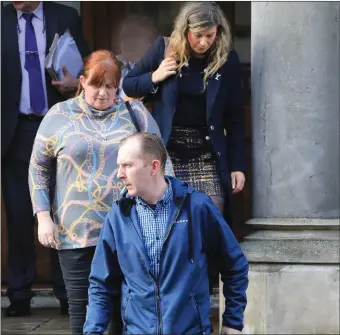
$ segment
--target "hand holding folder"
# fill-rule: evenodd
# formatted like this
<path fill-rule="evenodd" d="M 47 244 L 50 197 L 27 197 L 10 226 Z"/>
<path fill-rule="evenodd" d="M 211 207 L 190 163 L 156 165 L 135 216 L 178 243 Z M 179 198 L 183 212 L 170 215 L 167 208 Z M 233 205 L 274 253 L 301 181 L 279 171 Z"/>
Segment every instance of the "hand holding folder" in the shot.
<path fill-rule="evenodd" d="M 68 71 L 73 77 L 78 77 L 83 68 L 83 61 L 79 51 L 75 42 L 68 29 L 63 35 L 59 37 L 59 34 L 55 34 L 54 39 L 48 54 L 45 60 L 45 67 L 48 72 L 53 80 L 60 81 L 64 78 L 63 67 L 64 65 Z"/>

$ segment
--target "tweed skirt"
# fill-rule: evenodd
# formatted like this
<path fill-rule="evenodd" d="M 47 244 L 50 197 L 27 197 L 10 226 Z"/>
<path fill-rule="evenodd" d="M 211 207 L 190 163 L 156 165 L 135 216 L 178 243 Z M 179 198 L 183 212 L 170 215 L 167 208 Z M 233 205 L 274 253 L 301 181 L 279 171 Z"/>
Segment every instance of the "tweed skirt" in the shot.
<path fill-rule="evenodd" d="M 193 128 L 174 126 L 168 143 L 167 150 L 172 161 L 176 178 L 189 183 L 197 190 L 211 196 L 224 196 L 223 187 L 217 171 L 217 163 L 214 157 L 211 149 L 208 144 L 203 131 Z"/>

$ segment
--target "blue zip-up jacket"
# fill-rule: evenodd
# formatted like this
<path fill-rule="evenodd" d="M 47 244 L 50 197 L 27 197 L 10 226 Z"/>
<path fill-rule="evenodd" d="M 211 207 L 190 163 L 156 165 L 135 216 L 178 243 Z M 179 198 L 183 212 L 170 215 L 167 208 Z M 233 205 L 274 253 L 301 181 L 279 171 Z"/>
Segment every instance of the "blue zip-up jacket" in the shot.
<path fill-rule="evenodd" d="M 209 315 L 210 306 L 209 283 L 207 269 L 207 261 L 211 258 L 218 261 L 223 287 L 223 293 L 226 299 L 226 307 L 223 317 L 223 325 L 240 330 L 243 328 L 243 317 L 246 304 L 246 291 L 248 284 L 248 263 L 239 244 L 218 210 L 211 201 L 210 197 L 197 191 L 187 184 L 173 177 L 168 177 L 172 185 L 174 197 L 171 207 L 171 212 L 161 253 L 159 278 L 154 278 L 151 273 L 148 256 L 143 241 L 134 199 L 125 195 L 110 211 L 105 221 L 95 253 L 90 274 L 89 302 L 84 330 L 84 334 L 103 334 L 108 325 L 112 311 L 112 298 L 121 293 L 121 312 L 125 334 L 208 334 L 211 330 Z"/>

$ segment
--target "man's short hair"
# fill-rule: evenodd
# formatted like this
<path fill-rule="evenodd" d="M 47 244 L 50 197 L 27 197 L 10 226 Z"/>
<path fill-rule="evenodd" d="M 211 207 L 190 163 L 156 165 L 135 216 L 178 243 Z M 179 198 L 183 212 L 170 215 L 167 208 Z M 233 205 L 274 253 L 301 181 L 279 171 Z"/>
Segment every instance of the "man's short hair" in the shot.
<path fill-rule="evenodd" d="M 125 137 L 120 143 L 120 147 L 124 145 L 127 141 L 133 138 L 138 139 L 141 145 L 142 154 L 148 154 L 155 159 L 160 161 L 162 171 L 164 172 L 167 158 L 167 152 L 162 140 L 159 136 L 153 133 L 147 132 L 139 132 L 132 135 Z"/>

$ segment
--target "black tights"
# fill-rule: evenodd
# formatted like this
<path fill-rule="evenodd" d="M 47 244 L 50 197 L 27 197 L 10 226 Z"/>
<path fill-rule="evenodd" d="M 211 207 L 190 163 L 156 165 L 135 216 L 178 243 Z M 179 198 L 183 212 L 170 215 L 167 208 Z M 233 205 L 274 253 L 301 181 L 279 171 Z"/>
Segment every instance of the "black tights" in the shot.
<path fill-rule="evenodd" d="M 210 196 L 211 199 L 217 208 L 218 208 L 222 215 L 224 214 L 224 198 L 219 196 Z"/>

